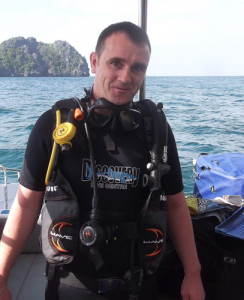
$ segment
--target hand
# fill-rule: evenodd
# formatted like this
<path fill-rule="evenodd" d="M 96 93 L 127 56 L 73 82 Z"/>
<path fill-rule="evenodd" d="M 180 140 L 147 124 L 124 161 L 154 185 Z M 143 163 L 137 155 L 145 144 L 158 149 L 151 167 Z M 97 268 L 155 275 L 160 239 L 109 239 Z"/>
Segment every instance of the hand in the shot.
<path fill-rule="evenodd" d="M 3 278 L 1 278 L 0 281 L 0 299 L 8 300 L 12 300 L 12 296 L 7 284 L 7 281 Z"/>
<path fill-rule="evenodd" d="M 193 276 L 189 276 L 185 275 L 183 282 L 182 281 L 181 292 L 182 300 L 204 300 L 205 298 L 205 293 L 200 275 Z"/>

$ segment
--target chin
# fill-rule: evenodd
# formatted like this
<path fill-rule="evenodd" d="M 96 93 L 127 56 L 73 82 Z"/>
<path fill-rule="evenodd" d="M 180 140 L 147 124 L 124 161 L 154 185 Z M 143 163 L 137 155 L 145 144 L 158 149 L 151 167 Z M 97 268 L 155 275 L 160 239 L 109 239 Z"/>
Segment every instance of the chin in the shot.
<path fill-rule="evenodd" d="M 126 98 L 128 99 L 123 99 L 119 98 L 121 99 L 113 99 L 113 101 L 111 101 L 113 104 L 118 105 L 122 105 L 126 104 L 133 101 L 131 100 L 133 99 L 130 99 Z"/>
<path fill-rule="evenodd" d="M 115 96 L 111 96 L 110 99 L 106 99 L 109 101 L 117 105 L 122 105 L 126 104 L 130 102 L 132 102 L 132 101 L 134 97 L 135 96 L 127 96 L 117 95 L 113 95 Z"/>

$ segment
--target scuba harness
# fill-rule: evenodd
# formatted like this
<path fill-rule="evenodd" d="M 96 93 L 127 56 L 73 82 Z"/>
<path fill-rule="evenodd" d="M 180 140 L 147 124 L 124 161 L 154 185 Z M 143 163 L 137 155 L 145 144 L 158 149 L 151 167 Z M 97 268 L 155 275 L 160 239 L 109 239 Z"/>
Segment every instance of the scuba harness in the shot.
<path fill-rule="evenodd" d="M 134 252 L 137 247 L 141 266 L 147 273 L 153 273 L 157 270 L 164 252 L 166 239 L 166 215 L 167 205 L 161 186 L 161 177 L 169 171 L 169 167 L 167 163 L 167 146 L 168 134 L 167 121 L 162 109 L 162 104 L 155 105 L 151 100 L 144 100 L 128 105 L 122 106 L 116 111 L 117 106 L 104 99 L 98 99 L 93 106 L 89 107 L 88 102 L 92 96 L 87 90 L 87 96 L 83 99 L 74 98 L 67 100 L 62 100 L 56 103 L 53 108 L 56 113 L 56 127 L 53 133 L 54 143 L 45 181 L 47 187 L 44 199 L 44 205 L 42 213 L 43 222 L 42 231 L 42 244 L 43 252 L 49 264 L 56 266 L 67 264 L 73 260 L 79 240 L 87 248 L 89 257 L 98 270 L 103 263 L 99 250 L 99 242 L 110 239 L 116 239 L 118 231 L 123 233 L 129 229 L 131 241 L 131 266 L 130 279 L 132 283 L 132 294 L 136 274 L 134 262 Z M 101 127 L 110 122 L 114 127 L 118 121 L 125 130 L 135 130 L 138 126 L 142 114 L 145 125 L 146 136 L 152 146 L 150 151 L 151 159 L 146 168 L 151 172 L 143 175 L 143 186 L 150 189 L 149 195 L 136 221 L 128 223 L 120 224 L 119 230 L 117 225 L 108 225 L 104 222 L 98 207 L 99 198 L 95 172 L 95 162 L 89 128 L 93 126 Z M 93 189 L 92 208 L 89 221 L 79 226 L 79 214 L 78 201 L 68 182 L 58 168 L 56 168 L 58 150 L 68 154 L 72 145 L 72 140 L 76 134 L 76 122 L 81 122 L 85 130 L 90 156 L 92 173 Z M 68 110 L 67 122 L 61 122 L 62 110 Z M 58 206 L 56 201 L 60 201 Z"/>

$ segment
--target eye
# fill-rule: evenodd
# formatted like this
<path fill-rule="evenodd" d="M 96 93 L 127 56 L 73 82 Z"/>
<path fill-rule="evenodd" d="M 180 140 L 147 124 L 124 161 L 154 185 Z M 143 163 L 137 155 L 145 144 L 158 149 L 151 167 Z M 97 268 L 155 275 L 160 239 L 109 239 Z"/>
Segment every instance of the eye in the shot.
<path fill-rule="evenodd" d="M 115 66 L 118 66 L 119 64 L 119 62 L 117 61 L 112 61 L 111 64 Z"/>
<path fill-rule="evenodd" d="M 135 64 L 132 68 L 134 72 L 139 73 L 145 73 L 147 68 L 144 64 Z"/>
<path fill-rule="evenodd" d="M 113 67 L 118 69 L 122 68 L 122 62 L 120 60 L 114 59 L 110 61 L 109 64 Z"/>

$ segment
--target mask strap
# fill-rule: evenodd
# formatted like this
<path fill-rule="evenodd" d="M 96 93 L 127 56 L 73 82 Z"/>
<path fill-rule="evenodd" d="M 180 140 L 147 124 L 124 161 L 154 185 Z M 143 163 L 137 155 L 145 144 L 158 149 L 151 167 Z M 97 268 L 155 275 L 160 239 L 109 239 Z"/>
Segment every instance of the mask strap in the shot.
<path fill-rule="evenodd" d="M 115 135 L 111 133 L 112 134 L 108 134 L 106 135 L 104 141 L 105 139 L 106 150 L 109 151 L 115 151 L 116 149 L 116 139 Z"/>

